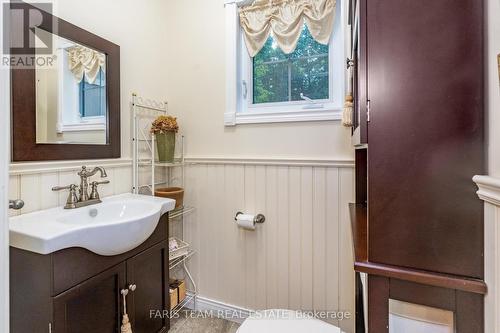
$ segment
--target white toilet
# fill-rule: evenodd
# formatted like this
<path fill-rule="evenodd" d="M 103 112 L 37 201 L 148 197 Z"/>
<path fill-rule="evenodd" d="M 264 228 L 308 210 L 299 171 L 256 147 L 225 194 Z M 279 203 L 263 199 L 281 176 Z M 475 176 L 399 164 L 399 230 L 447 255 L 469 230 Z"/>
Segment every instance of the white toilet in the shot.
<path fill-rule="evenodd" d="M 304 333 L 341 333 L 340 329 L 334 326 L 317 319 L 306 317 L 299 312 L 287 310 L 268 310 L 258 312 L 245 320 L 238 330 L 237 333 Z"/>

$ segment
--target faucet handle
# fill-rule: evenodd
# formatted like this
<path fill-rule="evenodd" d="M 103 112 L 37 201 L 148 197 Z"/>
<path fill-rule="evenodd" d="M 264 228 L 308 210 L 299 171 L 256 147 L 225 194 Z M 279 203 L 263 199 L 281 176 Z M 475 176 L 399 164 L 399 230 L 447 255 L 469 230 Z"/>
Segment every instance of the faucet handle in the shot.
<path fill-rule="evenodd" d="M 63 208 L 67 209 L 71 209 L 76 208 L 76 204 L 78 203 L 77 191 L 78 186 L 74 184 L 70 184 L 72 185 L 64 186 L 60 186 L 54 187 L 53 186 L 52 191 L 59 191 L 63 190 L 68 189 L 70 190 L 65 207 Z"/>
<path fill-rule="evenodd" d="M 77 185 L 73 184 L 65 186 L 57 186 L 52 188 L 52 191 L 58 191 L 65 190 L 67 189 L 76 191 Z"/>
<path fill-rule="evenodd" d="M 91 185 L 91 189 L 90 200 L 100 200 L 100 197 L 98 191 L 98 185 L 107 184 L 111 183 L 110 182 L 109 180 L 99 182 L 95 181 L 90 184 Z"/>

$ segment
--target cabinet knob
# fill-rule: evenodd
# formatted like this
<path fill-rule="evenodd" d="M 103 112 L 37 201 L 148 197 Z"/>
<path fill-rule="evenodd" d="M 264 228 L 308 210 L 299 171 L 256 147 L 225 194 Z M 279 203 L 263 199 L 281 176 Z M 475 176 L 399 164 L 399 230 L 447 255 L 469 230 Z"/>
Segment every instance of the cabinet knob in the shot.
<path fill-rule="evenodd" d="M 131 284 L 129 287 L 129 290 L 133 292 L 137 289 L 137 286 L 135 284 Z"/>

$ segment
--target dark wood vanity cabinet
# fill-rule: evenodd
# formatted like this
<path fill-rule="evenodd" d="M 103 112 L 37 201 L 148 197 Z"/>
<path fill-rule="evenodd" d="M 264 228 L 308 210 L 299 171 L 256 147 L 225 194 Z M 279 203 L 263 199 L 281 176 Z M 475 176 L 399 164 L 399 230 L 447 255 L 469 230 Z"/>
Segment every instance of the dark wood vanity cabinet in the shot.
<path fill-rule="evenodd" d="M 133 324 L 133 332 L 141 333 L 160 332 L 164 332 L 168 331 L 168 319 L 165 315 L 164 311 L 169 309 L 169 285 L 168 272 L 169 268 L 168 263 L 168 242 L 163 242 L 128 260 L 126 269 L 127 273 L 127 280 L 137 286 L 136 290 L 130 294 L 128 298 L 129 314 L 130 319 Z M 159 316 L 158 311 L 163 311 Z M 160 293 L 159 290 L 165 291 Z"/>
<path fill-rule="evenodd" d="M 356 255 L 355 270 L 368 275 L 368 330 L 372 333 L 388 333 L 388 300 L 393 299 L 446 309 L 455 312 L 456 333 L 478 333 L 483 331 L 483 309 L 482 300 L 487 288 L 484 282 L 484 250 L 483 203 L 477 196 L 472 177 L 485 172 L 484 111 L 483 0 L 406 1 L 396 0 L 352 0 L 358 16 L 357 43 L 355 47 L 356 68 L 354 81 L 358 138 L 356 149 L 356 203 L 350 206 Z"/>
<path fill-rule="evenodd" d="M 169 307 L 168 287 L 169 281 L 168 251 L 168 215 L 163 215 L 155 231 L 148 240 L 137 248 L 124 254 L 110 257 L 100 256 L 80 248 L 71 248 L 47 255 L 40 255 L 11 247 L 11 333 L 111 333 L 120 332 L 123 309 L 121 290 L 135 284 L 136 288 L 127 295 L 127 310 L 134 333 L 163 333 L 168 331 L 169 327 L 168 311 Z"/>
<path fill-rule="evenodd" d="M 53 298 L 53 311 L 54 311 L 52 327 L 52 332 L 69 333 L 104 332 L 119 332 L 122 309 L 122 304 L 120 290 L 123 289 L 127 282 L 126 275 L 126 264 L 122 263 Z"/>

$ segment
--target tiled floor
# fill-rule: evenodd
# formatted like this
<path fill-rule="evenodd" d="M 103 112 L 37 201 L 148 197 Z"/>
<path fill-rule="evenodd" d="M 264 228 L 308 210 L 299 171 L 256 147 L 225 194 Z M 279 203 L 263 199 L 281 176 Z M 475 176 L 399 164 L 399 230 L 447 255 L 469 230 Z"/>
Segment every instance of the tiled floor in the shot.
<path fill-rule="evenodd" d="M 186 311 L 181 311 L 178 318 L 171 319 L 171 328 L 169 333 L 236 333 L 236 332 L 240 325 L 223 319 L 208 317 L 201 313 Z"/>

